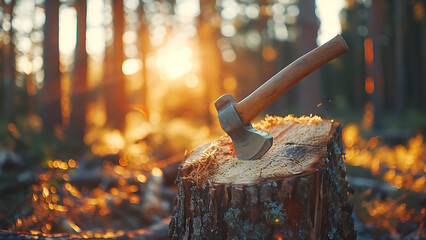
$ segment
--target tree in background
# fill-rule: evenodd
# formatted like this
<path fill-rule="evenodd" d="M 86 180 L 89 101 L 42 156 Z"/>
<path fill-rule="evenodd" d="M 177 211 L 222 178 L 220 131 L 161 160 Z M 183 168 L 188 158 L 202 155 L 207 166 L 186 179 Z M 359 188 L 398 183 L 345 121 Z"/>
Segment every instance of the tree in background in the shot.
<path fill-rule="evenodd" d="M 220 51 L 217 43 L 220 36 L 219 29 L 212 24 L 212 19 L 216 18 L 215 6 L 216 6 L 214 1 L 200 0 L 200 12 L 198 28 L 198 34 L 200 46 L 201 73 L 205 83 L 208 90 L 205 95 L 206 99 L 205 103 L 206 107 L 206 116 L 207 124 L 210 126 L 213 122 L 212 116 L 210 112 L 210 103 L 220 95 L 220 85 L 222 85 L 221 67 L 220 63 L 221 59 Z"/>
<path fill-rule="evenodd" d="M 138 40 L 139 45 L 140 46 L 138 46 L 142 53 L 142 68 L 143 84 L 141 89 L 142 99 L 142 103 L 146 109 L 148 106 L 148 71 L 146 63 L 147 55 L 150 49 L 149 36 L 148 25 L 148 21 L 146 18 L 143 6 L 143 3 L 140 3 L 139 6 L 138 11 L 139 19 L 140 23 L 138 31 L 139 41 Z"/>
<path fill-rule="evenodd" d="M 371 11 L 371 24 L 370 29 L 372 30 L 373 52 L 373 68 L 374 90 L 372 98 L 373 98 L 374 110 L 374 117 L 373 126 L 376 130 L 382 127 L 382 120 L 384 104 L 384 79 L 383 75 L 382 54 L 380 40 L 381 33 L 382 29 L 383 9 L 383 0 L 377 0 L 372 2 Z"/>
<path fill-rule="evenodd" d="M 122 35 L 123 37 L 125 23 L 124 18 L 124 12 L 123 1 L 113 1 L 113 23 L 114 33 L 112 51 L 112 55 L 106 56 L 107 63 L 106 64 L 107 72 L 111 67 L 111 75 L 107 76 L 105 90 L 107 120 L 112 127 L 118 129 L 123 130 L 125 122 L 126 107 L 125 82 L 125 78 L 121 68 L 124 60 Z M 110 54 L 111 49 L 107 49 L 105 54 Z"/>
<path fill-rule="evenodd" d="M 421 62 L 422 62 L 422 66 L 426 65 L 426 15 L 424 14 L 426 9 L 426 4 L 420 5 L 421 4 L 417 2 L 418 6 L 422 6 L 424 8 L 418 7 L 419 9 L 423 9 L 423 11 L 418 11 L 420 12 L 419 17 L 418 17 L 422 24 L 421 30 L 422 34 L 422 42 L 421 46 L 422 50 L 421 52 L 422 57 Z M 426 67 L 422 67 L 422 88 L 419 90 L 425 93 L 426 91 Z M 423 102 L 421 110 L 426 111 L 426 94 L 423 94 L 423 97 L 422 102 Z"/>
<path fill-rule="evenodd" d="M 405 64 L 404 37 L 405 13 L 406 9 L 404 1 L 395 1 L 395 63 L 395 98 L 396 112 L 400 120 L 401 120 L 405 112 L 406 103 L 405 98 L 405 75 Z"/>
<path fill-rule="evenodd" d="M 267 111 L 278 114 L 290 112 L 300 113 L 296 106 L 307 114 L 320 110 L 329 111 L 326 107 L 316 108 L 323 91 L 333 101 L 329 105 L 341 111 L 354 112 L 361 119 L 363 106 L 367 103 L 375 109 L 375 128 L 379 127 L 381 117 L 385 126 L 395 123 L 394 119 L 388 120 L 397 116 L 413 119 L 411 112 L 422 116 L 425 106 L 426 94 L 422 94 L 426 89 L 426 68 L 422 67 L 426 61 L 426 31 L 425 2 L 421 0 L 403 1 L 349 1 L 342 13 L 344 36 L 350 47 L 348 54 L 322 69 L 323 82 L 315 80 L 317 73 L 311 75 L 283 97 L 286 101 L 277 100 Z M 222 1 L 201 1 L 198 27 L 199 51 L 195 51 L 199 57 L 197 73 L 207 91 L 203 92 L 202 104 L 189 110 L 194 112 L 203 109 L 209 121 L 213 121 L 207 107 L 220 92 L 228 91 L 236 94 L 236 99 L 241 99 L 275 73 L 295 59 L 315 47 L 318 25 L 315 13 L 315 0 L 291 1 L 228 1 L 236 4 L 226 4 Z M 34 5 L 46 5 L 46 19 L 36 27 L 40 31 L 44 22 L 44 64 L 36 64 L 41 53 L 40 47 L 43 37 L 21 29 L 15 24 L 12 32 L 9 22 L 14 18 L 15 23 L 20 23 L 19 18 L 25 14 L 19 10 L 22 3 L 32 5 L 31 1 L 1 0 L 4 25 L 2 51 L 2 86 L 5 91 L 1 99 L 3 121 L 13 121 L 13 117 L 27 116 L 29 110 L 25 106 L 35 109 L 41 107 L 45 130 L 51 131 L 61 123 L 61 95 L 58 41 L 58 1 L 45 1 Z M 105 90 L 107 120 L 112 128 L 123 129 L 127 105 L 125 99 L 132 99 L 131 94 L 126 95 L 124 75 L 121 68 L 124 59 L 122 36 L 126 27 L 123 1 L 107 1 L 113 7 L 107 9 L 114 14 L 108 18 L 115 32 L 106 34 L 111 37 L 105 53 L 106 71 Z M 69 133 L 83 138 L 84 130 L 84 120 L 87 93 L 83 94 L 86 90 L 87 58 L 84 48 L 83 20 L 78 20 L 78 35 L 74 74 L 72 82 L 73 87 Z M 172 37 L 174 29 L 169 19 L 174 19 L 173 11 L 181 3 L 167 1 L 160 4 L 149 4 L 145 1 L 139 4 L 139 9 L 127 9 L 129 16 L 136 16 L 133 11 L 138 11 L 139 20 L 152 17 L 150 12 L 153 5 L 166 20 L 162 23 L 167 31 L 167 38 Z M 150 32 L 146 23 L 140 23 L 138 46 L 142 53 L 143 82 L 141 92 L 145 99 L 139 102 L 146 106 L 146 100 L 153 88 L 147 89 L 147 74 L 146 57 L 149 51 L 150 60 L 156 58 L 156 50 L 161 49 L 160 45 L 149 46 Z M 31 107 L 31 103 L 40 104 L 25 96 L 31 83 L 35 89 L 32 93 L 40 97 L 42 105 Z M 28 41 L 33 41 L 24 53 L 21 49 Z M 65 5 L 82 2 L 81 1 L 60 1 Z M 19 60 L 23 54 L 25 58 L 24 64 Z M 44 70 L 44 84 L 40 73 Z M 164 114 L 172 115 L 168 108 Z M 36 12 L 39 16 L 43 14 L 42 10 Z M 24 65 L 30 70 L 22 71 Z M 16 3 L 14 16 L 12 7 Z M 234 33 L 225 32 L 232 28 Z M 17 63 L 15 76 L 15 57 Z M 166 14 L 160 12 L 168 9 Z M 181 104 L 178 109 L 187 105 Z M 38 94 L 43 85 L 42 93 Z"/>
<path fill-rule="evenodd" d="M 315 0 L 301 0 L 299 3 L 299 12 L 298 22 L 300 29 L 300 33 L 298 42 L 299 56 L 301 56 L 306 53 L 317 47 L 316 41 L 318 29 L 318 24 L 315 12 Z M 298 94 L 297 101 L 302 114 L 311 114 L 309 113 L 317 114 L 320 109 L 315 106 L 322 101 L 323 94 L 322 92 L 320 75 L 318 71 L 314 71 L 296 86 Z"/>
<path fill-rule="evenodd" d="M 13 17 L 13 11 L 16 1 L 12 0 L 8 5 L 3 0 L 2 4 L 5 8 L 6 12 L 9 16 L 10 30 L 9 28 L 8 41 L 9 43 L 4 46 L 4 70 L 3 68 L 4 76 L 4 85 L 5 83 L 4 90 L 5 90 L 4 99 L 6 115 L 6 120 L 9 124 L 9 122 L 14 122 L 15 118 L 14 104 L 15 92 L 15 79 L 16 75 L 15 62 L 15 47 L 13 42 L 14 40 L 14 33 L 12 25 Z"/>
<path fill-rule="evenodd" d="M 55 127 L 60 126 L 62 122 L 61 107 L 61 93 L 59 51 L 59 11 L 60 1 L 45 1 L 45 16 L 46 14 L 44 29 L 43 55 L 44 59 L 44 86 L 42 92 L 42 110 L 43 128 L 45 132 L 50 133 L 54 132 Z"/>
<path fill-rule="evenodd" d="M 406 52 L 406 67 L 407 79 L 411 79 L 412 83 L 408 84 L 407 89 L 409 93 L 406 100 L 409 101 L 419 110 L 425 109 L 426 101 L 425 95 L 426 79 L 424 79 L 422 84 L 422 69 L 424 70 L 426 64 L 424 61 L 426 57 L 422 56 L 421 48 L 426 44 L 425 35 L 422 36 L 422 24 L 424 30 L 426 22 L 425 20 L 426 10 L 426 2 L 423 0 L 417 0 L 415 1 L 403 1 L 406 5 L 408 2 L 408 11 L 405 12 L 407 17 L 404 19 L 409 23 L 405 25 L 405 35 L 404 33 L 405 46 L 409 46 Z"/>
<path fill-rule="evenodd" d="M 86 14 L 87 4 L 86 0 L 76 0 L 77 20 L 77 38 L 74 71 L 71 98 L 72 107 L 69 122 L 68 135 L 74 139 L 82 141 L 84 140 L 85 126 L 85 118 L 87 103 L 87 65 L 86 38 Z"/>

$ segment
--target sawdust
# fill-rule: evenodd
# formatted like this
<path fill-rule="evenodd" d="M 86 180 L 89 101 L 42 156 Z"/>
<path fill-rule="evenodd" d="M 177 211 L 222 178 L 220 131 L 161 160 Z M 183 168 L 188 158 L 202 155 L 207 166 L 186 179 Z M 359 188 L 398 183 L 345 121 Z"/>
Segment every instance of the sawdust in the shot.
<path fill-rule="evenodd" d="M 260 159 L 256 160 L 241 160 L 236 158 L 231 139 L 227 136 L 223 136 L 218 140 L 203 146 L 195 150 L 187 156 L 182 168 L 188 170 L 184 177 L 192 179 L 198 184 L 204 183 L 208 180 L 214 183 L 241 184 L 248 184 L 302 173 L 312 171 L 318 162 L 325 157 L 327 143 L 330 137 L 333 122 L 328 120 L 324 120 L 317 116 L 311 117 L 295 117 L 291 115 L 286 117 L 268 116 L 265 119 L 253 124 L 254 127 L 267 132 L 274 137 L 274 143 L 270 150 Z"/>

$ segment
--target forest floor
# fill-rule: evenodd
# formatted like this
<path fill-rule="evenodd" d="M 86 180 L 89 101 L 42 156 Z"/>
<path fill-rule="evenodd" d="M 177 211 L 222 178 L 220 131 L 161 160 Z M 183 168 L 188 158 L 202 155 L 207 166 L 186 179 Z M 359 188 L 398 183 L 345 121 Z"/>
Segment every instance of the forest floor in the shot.
<path fill-rule="evenodd" d="M 13 148 L 0 147 L 0 227 L 2 234 L 14 232 L 30 235 L 88 237 L 133 237 L 150 231 L 149 227 L 161 225 L 154 230 L 160 233 L 157 240 L 167 236 L 167 219 L 171 213 L 173 199 L 176 193 L 175 179 L 177 167 L 184 155 L 170 153 L 167 158 L 159 159 L 148 156 L 148 159 L 138 157 L 144 149 L 149 149 L 149 142 L 144 142 L 142 148 L 100 156 L 92 153 L 93 148 L 88 148 L 75 156 L 62 154 L 69 151 L 67 147 L 54 141 L 46 145 L 40 145 L 31 133 L 27 136 L 34 139 L 30 142 L 25 141 L 24 133 L 15 131 L 12 127 L 4 138 Z M 386 146 L 383 140 L 376 144 L 374 137 L 364 139 L 355 125 L 349 125 L 344 133 L 348 181 L 350 186 L 349 200 L 354 210 L 353 216 L 359 239 L 424 239 L 426 235 L 424 223 L 426 214 L 425 164 L 426 146 L 421 135 L 411 139 L 402 145 Z M 155 201 L 146 191 L 152 191 L 149 185 L 160 177 L 159 191 L 153 193 Z M 62 151 L 61 158 L 56 159 L 46 158 L 45 151 L 55 154 Z M 351 146 L 351 137 L 355 142 Z M 136 164 L 142 162 L 144 167 Z M 408 166 L 406 161 L 412 161 Z"/>

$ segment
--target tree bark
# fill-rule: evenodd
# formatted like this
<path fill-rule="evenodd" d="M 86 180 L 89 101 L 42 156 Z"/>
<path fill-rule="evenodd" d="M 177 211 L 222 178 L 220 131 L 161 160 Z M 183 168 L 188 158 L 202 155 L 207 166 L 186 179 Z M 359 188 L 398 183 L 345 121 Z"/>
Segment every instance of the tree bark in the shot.
<path fill-rule="evenodd" d="M 374 112 L 373 129 L 380 129 L 382 126 L 382 119 L 384 108 L 384 82 L 382 61 L 382 57 L 380 39 L 381 34 L 382 30 L 383 2 L 382 0 L 375 0 L 377 1 L 372 1 L 371 12 L 370 12 L 372 20 L 371 22 L 372 26 L 370 29 L 372 30 L 373 50 L 373 68 L 374 90 L 373 96 Z"/>
<path fill-rule="evenodd" d="M 86 40 L 86 11 L 87 5 L 86 0 L 79 0 L 76 2 L 77 16 L 77 34 L 76 53 L 74 74 L 72 94 L 71 98 L 72 104 L 72 108 L 70 116 L 68 134 L 70 136 L 74 139 L 83 142 L 84 138 L 85 128 L 85 121 L 87 101 L 87 63 Z"/>
<path fill-rule="evenodd" d="M 421 60 L 422 66 L 425 66 L 426 64 L 426 17 L 424 17 L 422 23 L 422 30 L 421 28 L 422 36 L 422 45 L 421 43 L 422 49 L 422 58 Z M 420 90 L 424 93 L 426 92 L 426 69 L 425 67 L 422 67 L 422 90 Z M 426 94 L 423 94 L 421 95 L 423 96 L 422 103 L 423 101 L 422 107 L 423 111 L 426 111 Z"/>
<path fill-rule="evenodd" d="M 45 4 L 45 12 L 46 18 L 44 28 L 44 40 L 43 44 L 44 66 L 44 84 L 42 96 L 43 96 L 42 116 L 43 122 L 43 128 L 45 132 L 50 133 L 54 132 L 55 127 L 60 126 L 62 122 L 61 105 L 61 90 L 59 60 L 59 11 L 60 1 L 47 1 Z"/>
<path fill-rule="evenodd" d="M 149 27 L 147 19 L 146 19 L 143 6 L 144 5 L 141 1 L 138 11 L 140 21 L 139 32 L 138 30 L 139 40 L 139 48 L 142 53 L 142 69 L 143 83 L 141 91 L 142 97 L 142 103 L 146 109 L 147 112 L 149 112 L 148 97 L 148 71 L 146 62 L 147 58 L 147 55 L 150 49 L 149 37 L 149 33 L 148 28 Z"/>
<path fill-rule="evenodd" d="M 267 154 L 258 160 L 245 161 L 237 159 L 229 137 L 225 137 L 197 149 L 188 155 L 178 171 L 177 183 L 179 188 L 169 229 L 169 237 L 173 239 L 355 239 L 356 237 L 351 216 L 352 209 L 348 206 L 347 197 L 348 185 L 346 181 L 340 124 L 315 118 L 291 118 L 269 117 L 254 127 L 266 131 L 274 137 L 274 144 Z"/>
<path fill-rule="evenodd" d="M 15 46 L 13 42 L 14 40 L 14 33 L 12 25 L 13 17 L 13 11 L 16 1 L 12 0 L 8 5 L 6 9 L 10 15 L 10 20 L 9 38 L 9 42 L 4 48 L 4 68 L 5 88 L 4 101 L 5 105 L 6 119 L 7 123 L 14 122 L 15 118 L 14 104 L 15 90 L 15 78 L 16 74 L 15 59 Z M 6 8 L 6 4 L 4 3 L 4 4 Z"/>
<path fill-rule="evenodd" d="M 359 34 L 355 32 L 355 34 L 351 34 L 353 41 L 351 48 L 353 52 L 353 59 L 354 65 L 348 65 L 348 70 L 353 69 L 354 79 L 353 83 L 350 89 L 346 89 L 346 91 L 354 91 L 354 100 L 350 104 L 356 105 L 357 109 L 362 109 L 365 104 L 365 93 L 364 89 L 365 79 L 365 75 L 364 52 L 363 43 L 364 37 L 359 36 Z M 351 24 L 350 28 L 356 30 L 359 25 L 363 24 L 363 20 L 359 16 L 360 7 L 358 6 L 356 7 L 352 7 L 352 9 L 346 11 L 350 11 L 351 18 L 350 22 Z"/>
<path fill-rule="evenodd" d="M 201 70 L 203 80 L 206 86 L 205 97 L 206 106 L 205 113 L 205 118 L 207 121 L 207 125 L 211 126 L 213 124 L 214 120 L 210 110 L 210 103 L 220 95 L 220 84 L 222 84 L 221 68 L 220 64 L 221 60 L 221 54 L 217 42 L 220 35 L 218 28 L 212 25 L 210 21 L 216 17 L 215 1 L 200 0 L 200 15 L 198 21 L 198 33 L 200 50 Z"/>
<path fill-rule="evenodd" d="M 113 128 L 123 130 L 126 112 L 125 78 L 122 71 L 122 65 L 124 60 L 122 36 L 123 36 L 125 24 L 123 1 L 112 1 L 114 37 L 113 38 L 112 55 L 110 61 L 112 61 L 111 67 L 112 75 L 107 79 L 106 88 L 106 108 L 107 120 Z"/>
<path fill-rule="evenodd" d="M 303 1 L 299 1 L 299 5 L 300 13 L 298 19 L 298 23 L 300 28 L 299 43 L 298 50 L 299 48 L 299 57 L 317 47 L 316 38 L 317 40 L 318 24 L 315 12 L 315 0 L 305 0 Z M 314 71 L 296 86 L 298 94 L 297 95 L 297 100 L 299 107 L 298 112 L 306 115 L 313 114 L 317 114 L 323 109 L 316 107 L 318 103 L 322 102 L 323 93 L 322 92 L 321 77 L 318 71 Z"/>
<path fill-rule="evenodd" d="M 406 77 L 405 44 L 405 13 L 406 9 L 404 1 L 395 1 L 395 23 L 396 27 L 395 38 L 395 54 L 396 52 L 395 61 L 395 96 L 396 114 L 402 122 L 403 117 L 405 113 L 406 103 L 406 99 L 405 95 L 406 91 Z"/>
<path fill-rule="evenodd" d="M 421 81 L 422 69 L 425 65 L 421 65 L 421 52 L 419 48 L 421 45 L 422 35 L 420 29 L 420 21 L 414 12 L 414 2 L 408 2 L 408 6 L 409 11 L 406 15 L 406 19 L 408 19 L 408 23 L 406 31 L 406 39 L 408 48 L 406 62 L 407 60 L 407 69 L 409 74 L 407 80 L 409 85 L 408 89 L 410 100 L 410 107 L 416 109 L 421 109 L 422 105 L 424 106 L 426 102 L 422 102 L 422 96 L 424 93 L 419 86 L 421 86 Z"/>

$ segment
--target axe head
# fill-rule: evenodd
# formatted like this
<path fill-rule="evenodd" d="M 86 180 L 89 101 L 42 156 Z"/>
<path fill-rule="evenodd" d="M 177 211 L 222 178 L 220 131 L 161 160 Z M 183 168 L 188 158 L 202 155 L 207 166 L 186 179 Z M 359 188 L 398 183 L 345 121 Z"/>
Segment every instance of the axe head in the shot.
<path fill-rule="evenodd" d="M 269 150 L 273 143 L 273 137 L 267 133 L 253 128 L 251 124 L 245 125 L 242 122 L 234 106 L 237 104 L 233 97 L 230 95 L 223 95 L 214 103 L 218 113 L 218 118 L 222 128 L 232 139 L 236 155 L 239 159 L 250 160 L 258 159 L 264 155 Z"/>

